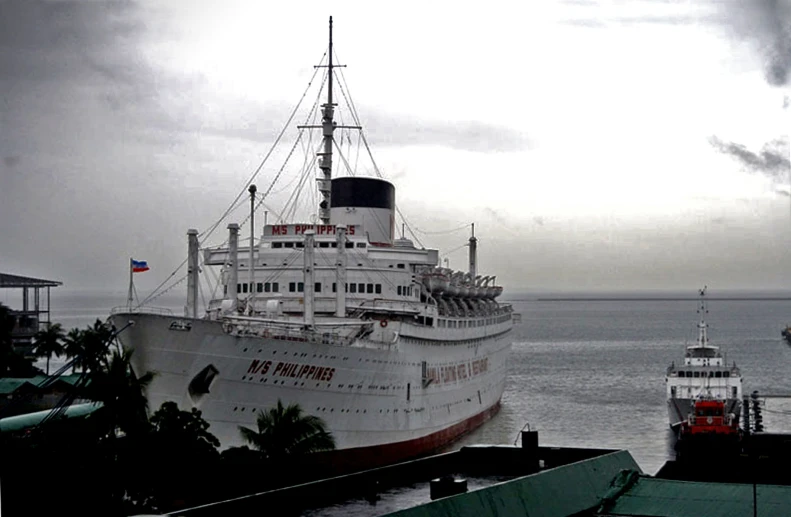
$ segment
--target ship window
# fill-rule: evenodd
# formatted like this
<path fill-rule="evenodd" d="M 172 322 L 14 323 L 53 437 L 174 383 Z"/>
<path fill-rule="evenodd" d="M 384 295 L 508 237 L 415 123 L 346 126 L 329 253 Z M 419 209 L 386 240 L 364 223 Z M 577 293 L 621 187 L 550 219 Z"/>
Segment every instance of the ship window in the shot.
<path fill-rule="evenodd" d="M 382 290 L 382 288 L 381 284 L 375 284 L 375 293 L 377 294 L 381 294 Z"/>
<path fill-rule="evenodd" d="M 723 377 L 728 378 L 726 377 L 730 377 L 730 372 L 728 371 L 724 371 L 723 373 Z"/>
<path fill-rule="evenodd" d="M 337 285 L 334 281 L 332 284 L 332 291 L 333 293 L 337 292 Z"/>
<path fill-rule="evenodd" d="M 248 284 L 246 283 L 242 285 L 242 291 L 243 293 L 247 293 L 248 291 Z"/>
<path fill-rule="evenodd" d="M 286 242 L 282 245 L 286 248 L 292 248 L 294 247 L 294 243 L 292 242 Z"/>
<path fill-rule="evenodd" d="M 357 248 L 365 248 L 366 246 L 366 244 L 362 242 L 358 243 L 356 245 Z"/>
<path fill-rule="evenodd" d="M 715 377 L 717 378 L 721 378 L 722 376 L 722 372 L 720 371 L 716 371 L 715 373 Z"/>
<path fill-rule="evenodd" d="M 405 269 L 405 264 L 397 264 L 397 268 L 401 269 Z"/>
<path fill-rule="evenodd" d="M 241 293 L 242 291 L 242 286 L 241 284 L 237 284 L 237 293 Z"/>
<path fill-rule="evenodd" d="M 227 285 L 228 284 L 224 285 L 224 295 L 227 295 Z"/>
<path fill-rule="evenodd" d="M 272 292 L 279 292 L 279 283 L 277 282 L 273 282 L 272 285 Z"/>
<path fill-rule="evenodd" d="M 304 283 L 302 282 L 298 282 L 297 288 L 298 292 L 304 292 Z"/>
<path fill-rule="evenodd" d="M 331 245 L 332 248 L 337 248 L 337 244 L 336 242 L 332 242 Z"/>
<path fill-rule="evenodd" d="M 272 244 L 272 248 L 281 248 L 283 247 L 283 243 L 279 242 L 273 242 Z"/>
<path fill-rule="evenodd" d="M 399 284 L 399 286 L 397 286 L 397 295 L 400 296 L 401 296 L 402 292 L 402 288 Z"/>
<path fill-rule="evenodd" d="M 359 283 L 358 286 L 358 292 L 361 293 L 365 293 L 365 284 L 363 283 Z"/>
<path fill-rule="evenodd" d="M 676 398 L 676 386 L 672 386 L 671 389 L 671 398 Z"/>
<path fill-rule="evenodd" d="M 330 243 L 328 242 L 319 242 L 318 244 L 320 248 L 328 248 Z"/>
<path fill-rule="evenodd" d="M 367 293 L 372 294 L 373 294 L 374 290 L 373 284 L 372 283 L 368 283 L 367 286 Z"/>
<path fill-rule="evenodd" d="M 426 317 L 425 321 L 426 325 L 431 326 L 433 326 L 433 318 L 431 317 Z"/>
<path fill-rule="evenodd" d="M 353 283 L 349 284 L 349 291 L 352 293 L 356 293 L 356 289 L 357 285 L 356 283 Z"/>
<path fill-rule="evenodd" d="M 289 285 L 289 292 L 295 292 L 296 290 L 296 283 L 294 282 L 290 282 Z"/>
<path fill-rule="evenodd" d="M 269 292 L 271 291 L 271 284 L 268 282 L 267 281 L 264 285 L 264 291 L 268 293 Z"/>
<path fill-rule="evenodd" d="M 345 245 L 346 248 L 352 248 L 354 247 L 354 243 L 352 242 L 346 242 Z"/>
<path fill-rule="evenodd" d="M 349 285 L 345 283 L 344 284 L 344 289 L 347 294 L 349 291 Z"/>
<path fill-rule="evenodd" d="M 299 241 L 295 243 L 295 247 L 298 248 L 304 248 L 304 243 L 303 241 Z"/>
<path fill-rule="evenodd" d="M 314 288 L 315 292 L 319 293 L 320 291 L 321 293 L 321 284 L 320 282 L 316 282 Z"/>
<path fill-rule="evenodd" d="M 257 292 L 263 292 L 263 283 L 259 283 L 261 282 L 257 283 Z"/>
<path fill-rule="evenodd" d="M 696 371 L 694 372 L 693 373 L 693 377 L 697 378 L 700 377 L 700 372 Z"/>

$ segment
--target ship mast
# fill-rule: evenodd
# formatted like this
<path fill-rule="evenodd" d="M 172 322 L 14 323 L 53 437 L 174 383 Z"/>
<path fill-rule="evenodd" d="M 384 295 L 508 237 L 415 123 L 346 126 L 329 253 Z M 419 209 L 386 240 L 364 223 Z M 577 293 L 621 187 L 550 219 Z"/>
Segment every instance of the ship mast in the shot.
<path fill-rule="evenodd" d="M 699 290 L 700 296 L 700 305 L 697 312 L 702 315 L 698 324 L 698 328 L 699 332 L 698 337 L 698 345 L 704 347 L 708 344 L 707 329 L 708 325 L 705 323 L 705 316 L 708 312 L 706 305 L 705 299 L 705 295 L 706 285 L 703 289 Z"/>
<path fill-rule="evenodd" d="M 328 81 L 327 102 L 322 107 L 322 117 L 323 151 L 320 155 L 318 161 L 323 177 L 318 180 L 319 191 L 323 197 L 319 207 L 319 214 L 322 224 L 329 224 L 330 220 L 330 207 L 331 185 L 332 163 L 332 151 L 334 126 L 333 81 L 333 50 L 332 27 L 333 25 L 332 16 L 329 17 L 329 40 L 328 71 Z"/>
<path fill-rule="evenodd" d="M 329 53 L 327 65 L 315 65 L 315 67 L 328 67 L 328 81 L 327 102 L 322 105 L 322 122 L 321 126 L 311 125 L 296 126 L 300 129 L 322 129 L 322 152 L 318 153 L 318 165 L 321 170 L 321 177 L 317 179 L 318 189 L 322 197 L 319 207 L 319 217 L 322 224 L 330 224 L 331 192 L 333 135 L 335 129 L 339 128 L 350 129 L 361 129 L 361 126 L 338 126 L 334 121 L 334 111 L 333 90 L 334 68 L 345 67 L 345 65 L 338 65 L 333 63 L 333 20 L 331 15 L 329 21 Z"/>

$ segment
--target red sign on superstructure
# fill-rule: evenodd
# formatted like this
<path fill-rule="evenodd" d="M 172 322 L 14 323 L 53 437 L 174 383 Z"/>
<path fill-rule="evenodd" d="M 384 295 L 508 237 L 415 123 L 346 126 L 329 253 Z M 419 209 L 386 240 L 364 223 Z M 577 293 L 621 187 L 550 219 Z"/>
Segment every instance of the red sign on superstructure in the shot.
<path fill-rule="evenodd" d="M 282 224 L 280 225 L 266 225 L 264 228 L 264 236 L 302 236 L 309 230 L 313 230 L 316 236 L 336 235 L 336 225 L 306 224 Z M 358 235 L 359 225 L 351 225 L 347 227 L 347 235 L 352 236 Z"/>

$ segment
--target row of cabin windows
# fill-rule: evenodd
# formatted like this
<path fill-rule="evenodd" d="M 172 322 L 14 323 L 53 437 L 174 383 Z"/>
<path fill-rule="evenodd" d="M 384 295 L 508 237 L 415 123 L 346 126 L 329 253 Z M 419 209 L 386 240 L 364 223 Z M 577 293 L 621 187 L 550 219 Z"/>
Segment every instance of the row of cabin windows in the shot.
<path fill-rule="evenodd" d="M 501 323 L 507 321 L 512 318 L 510 314 L 500 316 L 473 320 L 453 320 L 439 319 L 438 322 L 439 327 L 456 328 L 466 328 L 481 327 L 490 324 Z"/>
<path fill-rule="evenodd" d="M 262 283 L 258 282 L 256 286 L 256 290 L 258 293 L 265 292 L 279 292 L 279 282 L 268 282 Z M 249 284 L 245 283 L 246 284 L 237 284 L 237 293 L 248 293 Z M 227 286 L 224 287 L 224 293 L 227 294 Z M 252 292 L 252 289 L 249 290 Z"/>
<path fill-rule="evenodd" d="M 351 283 L 346 285 L 346 292 L 357 293 L 382 294 L 382 284 Z M 268 282 L 262 283 L 258 282 L 256 292 L 279 292 L 279 282 Z M 304 282 L 289 282 L 289 292 L 304 292 Z M 237 293 L 248 293 L 249 284 L 237 284 Z M 317 282 L 314 289 L 317 293 L 321 292 L 321 283 Z M 332 293 L 336 292 L 337 288 L 336 283 L 332 283 Z M 224 290 L 227 295 L 227 285 Z"/>
<path fill-rule="evenodd" d="M 412 296 L 412 286 L 397 286 L 397 295 L 402 296 Z"/>
<path fill-rule="evenodd" d="M 296 242 L 272 242 L 272 248 L 304 248 L 304 241 L 298 241 Z M 337 242 L 314 242 L 314 247 L 323 248 L 337 248 Z M 355 248 L 355 243 L 353 242 L 345 242 L 345 248 Z M 356 248 L 366 248 L 366 243 L 362 242 L 356 242 Z"/>
<path fill-rule="evenodd" d="M 707 376 L 706 372 L 694 371 L 678 371 L 678 377 L 682 377 L 697 378 L 701 377 L 720 378 L 726 378 L 730 377 L 730 371 L 709 371 Z"/>

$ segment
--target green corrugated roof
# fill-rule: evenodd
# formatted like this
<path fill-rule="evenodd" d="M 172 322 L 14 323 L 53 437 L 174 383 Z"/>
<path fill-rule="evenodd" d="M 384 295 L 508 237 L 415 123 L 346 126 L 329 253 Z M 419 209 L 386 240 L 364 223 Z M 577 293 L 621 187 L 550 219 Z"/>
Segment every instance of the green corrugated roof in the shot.
<path fill-rule="evenodd" d="M 659 479 L 643 476 L 638 476 L 631 485 L 610 504 L 601 509 L 601 515 L 612 516 L 681 517 L 741 517 L 753 515 L 753 484 L 743 484 L 683 481 Z M 791 516 L 791 486 L 773 485 L 757 485 L 757 516 L 762 517 Z"/>
<path fill-rule="evenodd" d="M 28 378 L 0 378 L 0 394 L 11 394 L 26 383 L 30 383 L 33 387 L 37 387 L 48 379 L 48 377 L 44 375 L 40 375 Z M 54 383 L 63 382 L 73 385 L 76 383 L 80 376 L 80 374 L 62 375 L 56 379 Z"/>
<path fill-rule="evenodd" d="M 610 488 L 610 481 L 622 470 L 641 470 L 628 451 L 618 451 L 590 459 L 562 466 L 455 496 L 439 499 L 423 505 L 389 514 L 398 517 L 486 517 L 493 516 L 504 517 L 566 517 L 598 506 L 602 498 Z"/>
<path fill-rule="evenodd" d="M 41 411 L 0 419 L 0 433 L 4 432 L 19 431 L 27 428 L 31 428 L 40 423 L 52 410 Z M 101 402 L 95 403 L 78 404 L 70 406 L 65 410 L 62 416 L 66 418 L 72 418 L 86 416 L 103 406 Z"/>

